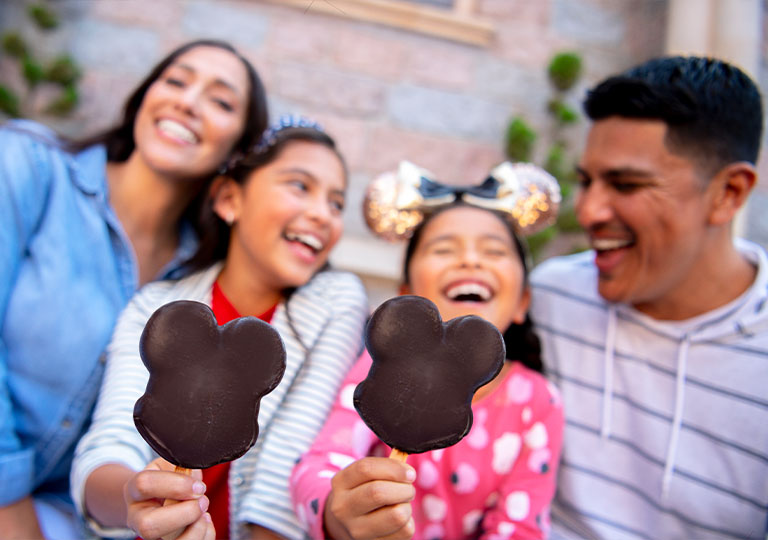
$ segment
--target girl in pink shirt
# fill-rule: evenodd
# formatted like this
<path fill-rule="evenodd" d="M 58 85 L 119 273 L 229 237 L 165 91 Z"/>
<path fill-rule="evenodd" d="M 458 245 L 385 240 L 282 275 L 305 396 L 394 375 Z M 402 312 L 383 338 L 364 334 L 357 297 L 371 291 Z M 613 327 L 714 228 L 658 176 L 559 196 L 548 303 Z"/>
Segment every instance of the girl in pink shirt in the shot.
<path fill-rule="evenodd" d="M 476 393 L 472 406 L 474 422 L 469 434 L 453 447 L 408 456 L 407 464 L 386 457 L 390 451 L 361 420 L 351 402 L 355 386 L 366 377 L 372 359 L 365 352 L 347 378 L 325 426 L 311 448 L 294 469 L 290 485 L 296 513 L 313 538 L 460 539 L 546 538 L 549 504 L 553 496 L 563 428 L 563 412 L 557 390 L 544 378 L 539 345 L 527 312 L 530 298 L 524 250 L 516 228 L 505 214 L 463 202 L 460 192 L 453 202 L 427 214 L 410 239 L 406 253 L 403 292 L 423 296 L 436 303 L 444 321 L 463 315 L 476 314 L 495 324 L 504 335 L 508 359 L 498 376 Z"/>

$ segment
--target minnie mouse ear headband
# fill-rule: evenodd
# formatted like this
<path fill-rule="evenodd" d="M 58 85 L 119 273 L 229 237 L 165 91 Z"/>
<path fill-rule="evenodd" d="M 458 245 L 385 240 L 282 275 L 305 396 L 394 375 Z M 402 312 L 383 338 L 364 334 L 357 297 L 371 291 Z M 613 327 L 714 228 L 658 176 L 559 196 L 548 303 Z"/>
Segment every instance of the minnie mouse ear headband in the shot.
<path fill-rule="evenodd" d="M 475 186 L 451 186 L 442 184 L 432 179 L 433 174 L 407 161 L 402 161 L 397 171 L 383 174 L 374 179 L 368 187 L 363 204 L 363 211 L 367 225 L 376 235 L 390 241 L 395 241 L 409 238 L 428 213 L 442 207 L 459 202 L 499 212 L 507 218 L 520 235 L 527 236 L 550 225 L 556 218 L 561 198 L 559 186 L 555 178 L 541 168 L 529 163 L 518 163 L 504 162 L 493 169 L 483 183 Z"/>
<path fill-rule="evenodd" d="M 249 157 L 256 156 L 263 154 L 276 144 L 280 133 L 286 129 L 293 128 L 302 128 L 309 129 L 325 133 L 321 125 L 313 120 L 300 115 L 291 114 L 281 115 L 278 121 L 274 123 L 265 130 L 257 143 L 253 145 L 249 151 L 245 154 L 237 153 L 230 158 L 225 164 L 220 167 L 219 173 L 224 174 L 238 164 L 248 160 Z"/>

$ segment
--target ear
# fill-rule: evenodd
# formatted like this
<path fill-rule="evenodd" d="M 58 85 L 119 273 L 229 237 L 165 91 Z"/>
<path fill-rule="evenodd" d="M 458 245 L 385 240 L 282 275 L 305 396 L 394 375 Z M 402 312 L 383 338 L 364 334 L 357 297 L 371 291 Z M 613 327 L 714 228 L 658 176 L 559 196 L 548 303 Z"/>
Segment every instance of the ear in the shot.
<path fill-rule="evenodd" d="M 213 210 L 219 217 L 230 225 L 239 218 L 242 204 L 242 186 L 229 177 L 223 176 L 219 176 L 213 182 L 210 189 L 210 195 L 213 201 Z"/>
<path fill-rule="evenodd" d="M 736 162 L 726 166 L 717 173 L 711 180 L 708 188 L 712 193 L 712 199 L 708 221 L 710 225 L 727 225 L 733 220 L 737 212 L 745 203 L 756 182 L 757 176 L 754 166 L 747 162 Z"/>
<path fill-rule="evenodd" d="M 514 317 L 513 322 L 517 324 L 521 324 L 525 321 L 526 315 L 530 306 L 531 297 L 531 293 L 530 288 L 526 286 L 522 294 Z"/>

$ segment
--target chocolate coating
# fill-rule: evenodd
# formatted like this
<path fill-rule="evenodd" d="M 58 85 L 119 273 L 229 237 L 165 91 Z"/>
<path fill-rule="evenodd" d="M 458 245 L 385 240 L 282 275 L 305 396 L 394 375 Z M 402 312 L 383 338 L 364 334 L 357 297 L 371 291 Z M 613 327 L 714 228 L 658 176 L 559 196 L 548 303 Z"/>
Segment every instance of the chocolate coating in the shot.
<path fill-rule="evenodd" d="M 435 304 L 425 298 L 416 296 L 399 296 L 386 301 L 374 312 L 366 328 L 366 345 L 373 362 L 367 377 L 356 387 L 353 398 L 355 407 L 363 420 L 374 433 L 389 446 L 411 454 L 447 447 L 460 441 L 470 430 L 472 423 L 471 401 L 476 390 L 493 379 L 501 370 L 505 357 L 505 347 L 501 334 L 492 324 L 477 316 L 471 315 L 456 318 L 444 323 Z"/>
<path fill-rule="evenodd" d="M 175 301 L 162 306 L 150 317 L 141 336 L 139 350 L 149 375 L 146 391 L 135 403 L 134 422 L 140 434 L 159 455 L 175 465 L 187 468 L 205 468 L 240 457 L 256 442 L 258 435 L 258 415 L 261 398 L 277 386 L 285 372 L 285 349 L 279 334 L 268 324 L 254 317 L 242 317 L 218 327 L 214 314 L 206 304 L 190 301 Z"/>

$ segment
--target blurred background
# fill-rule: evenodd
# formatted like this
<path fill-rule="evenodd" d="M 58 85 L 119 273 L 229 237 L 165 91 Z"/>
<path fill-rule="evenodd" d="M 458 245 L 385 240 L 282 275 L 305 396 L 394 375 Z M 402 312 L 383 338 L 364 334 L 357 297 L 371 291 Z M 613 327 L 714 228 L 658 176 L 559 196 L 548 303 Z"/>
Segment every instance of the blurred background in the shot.
<path fill-rule="evenodd" d="M 338 142 L 351 171 L 344 237 L 331 258 L 335 266 L 358 273 L 368 287 L 372 307 L 396 292 L 400 277 L 403 246 L 375 239 L 366 229 L 360 208 L 365 188 L 371 179 L 406 159 L 432 171 L 443 183 L 479 183 L 493 166 L 507 158 L 530 160 L 546 167 L 559 179 L 567 198 L 558 224 L 530 240 L 537 259 L 585 248 L 569 204 L 573 186 L 572 170 L 588 126 L 579 106 L 586 90 L 602 78 L 657 55 L 669 53 L 711 55 L 731 60 L 753 76 L 765 94 L 768 82 L 768 0 L 47 0 L 3 0 L 0 4 L 0 119 L 22 116 L 40 120 L 65 135 L 82 136 L 113 124 L 123 101 L 151 66 L 179 43 L 202 37 L 228 40 L 255 64 L 265 82 L 272 116 L 295 112 L 317 119 Z M 737 233 L 768 247 L 768 158 L 764 149 L 759 168 L 762 180 L 737 223 Z"/>

